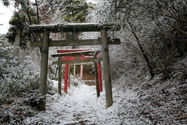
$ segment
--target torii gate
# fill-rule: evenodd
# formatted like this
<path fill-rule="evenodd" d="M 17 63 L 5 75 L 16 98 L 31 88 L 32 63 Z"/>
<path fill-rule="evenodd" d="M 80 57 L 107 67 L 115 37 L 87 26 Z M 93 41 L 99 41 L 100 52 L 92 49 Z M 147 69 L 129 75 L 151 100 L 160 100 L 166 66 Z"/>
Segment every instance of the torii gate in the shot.
<path fill-rule="evenodd" d="M 65 71 L 64 90 L 67 94 L 67 88 L 68 72 L 68 67 L 70 63 L 77 63 L 88 62 L 92 62 L 94 63 L 95 71 L 95 79 L 96 89 L 97 97 L 99 97 L 102 90 L 102 85 L 101 74 L 101 70 L 100 59 L 97 58 L 97 55 L 98 57 L 100 51 L 96 51 L 92 50 L 88 51 L 82 50 L 60 50 L 56 52 L 62 52 L 59 54 L 53 54 L 50 56 L 54 57 L 58 57 L 58 62 L 53 62 L 53 64 L 58 64 L 59 66 L 59 74 L 58 91 L 61 96 L 61 65 L 64 64 L 66 64 Z M 63 63 L 62 62 L 62 60 L 64 60 Z M 68 53 L 63 53 L 66 52 Z M 87 56 L 89 57 L 84 57 Z"/>
<path fill-rule="evenodd" d="M 40 101 L 37 107 L 41 109 L 41 110 L 45 110 L 46 104 L 46 97 L 47 79 L 48 59 L 48 57 L 49 47 L 56 46 L 72 46 L 93 45 L 102 45 L 102 54 L 104 70 L 105 91 L 106 101 L 106 108 L 110 107 L 113 103 L 112 90 L 111 79 L 110 68 L 109 53 L 108 44 L 120 44 L 120 40 L 119 39 L 115 39 L 111 41 L 108 41 L 107 36 L 107 30 L 112 29 L 113 25 L 103 25 L 95 23 L 64 23 L 60 24 L 56 24 L 38 25 L 30 25 L 27 27 L 31 33 L 43 33 L 43 37 L 42 41 L 39 41 L 31 42 L 31 47 L 41 47 L 41 63 L 40 80 L 40 84 L 39 91 L 41 95 L 44 95 L 44 100 Z M 60 32 L 72 32 L 73 34 L 79 32 L 100 32 L 101 34 L 101 39 L 95 39 L 79 40 L 76 38 L 72 40 L 66 41 L 68 40 L 56 40 L 56 41 L 49 39 L 50 35 L 50 33 L 57 33 Z M 22 31 L 21 31 L 18 26 L 16 31 L 17 33 L 15 39 L 15 45 L 19 45 L 19 44 L 21 40 Z M 120 29 L 115 29 L 118 30 Z"/>
<path fill-rule="evenodd" d="M 90 55 L 86 57 L 85 55 L 80 55 L 82 56 L 76 56 L 70 57 L 72 56 L 67 56 L 63 57 L 61 62 L 57 61 L 59 62 L 52 62 L 52 64 L 57 64 L 59 67 L 59 81 L 58 85 L 59 87 L 59 91 L 58 89 L 60 96 L 61 94 L 61 75 L 60 77 L 61 73 L 61 65 L 64 64 L 65 64 L 65 73 L 64 86 L 64 90 L 67 94 L 67 86 L 69 87 L 71 86 L 67 84 L 68 80 L 69 68 L 69 64 L 81 63 L 80 75 L 81 79 L 83 75 L 83 67 L 82 63 L 89 62 L 94 62 L 94 66 L 96 71 L 95 74 L 95 76 L 96 88 L 100 90 L 98 91 L 101 92 L 103 91 L 102 84 L 101 67 L 101 62 L 102 58 L 100 57 L 96 59 L 96 56 L 90 56 Z M 71 50 L 57 50 L 57 53 L 67 53 L 72 52 L 93 51 L 91 50 L 78 50 L 75 49 Z M 99 87 L 97 87 L 97 81 L 98 83 L 97 78 L 99 81 Z M 97 90 L 97 97 L 99 97 L 100 93 L 99 95 Z M 97 61 L 97 64 L 95 64 L 96 62 L 94 61 Z M 96 55 L 99 56 L 99 53 Z M 75 76 L 75 72 L 74 70 L 74 74 Z M 95 53 L 97 53 L 96 50 Z M 75 71 L 75 66 L 74 69 Z M 51 56 L 53 56 L 52 54 Z M 60 57 L 59 58 L 60 60 Z"/>

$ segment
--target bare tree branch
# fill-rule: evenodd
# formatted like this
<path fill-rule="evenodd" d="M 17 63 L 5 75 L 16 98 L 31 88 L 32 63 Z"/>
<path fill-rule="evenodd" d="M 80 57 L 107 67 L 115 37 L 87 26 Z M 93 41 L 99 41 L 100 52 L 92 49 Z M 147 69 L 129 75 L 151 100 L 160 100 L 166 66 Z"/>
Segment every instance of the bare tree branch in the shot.
<path fill-rule="evenodd" d="M 175 26 L 169 23 L 167 23 L 167 24 L 180 32 L 186 35 L 187 35 L 187 32 L 186 32 Z"/>

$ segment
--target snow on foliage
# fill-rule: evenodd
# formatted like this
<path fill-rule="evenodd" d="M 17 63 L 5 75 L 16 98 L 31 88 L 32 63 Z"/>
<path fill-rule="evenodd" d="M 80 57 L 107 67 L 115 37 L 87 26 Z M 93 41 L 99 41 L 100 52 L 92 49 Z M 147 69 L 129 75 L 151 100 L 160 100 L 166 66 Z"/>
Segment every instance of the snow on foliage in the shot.
<path fill-rule="evenodd" d="M 37 88 L 39 84 L 39 69 L 38 58 L 36 48 L 34 52 L 32 49 L 23 50 L 19 48 L 15 47 L 0 47 L 1 58 L 0 59 L 1 63 L 0 66 L 1 70 L 0 72 L 1 76 L 0 78 L 1 84 L 0 91 L 1 99 L 5 99 L 13 96 L 17 96 L 21 94 L 23 91 L 23 93 L 33 88 Z"/>

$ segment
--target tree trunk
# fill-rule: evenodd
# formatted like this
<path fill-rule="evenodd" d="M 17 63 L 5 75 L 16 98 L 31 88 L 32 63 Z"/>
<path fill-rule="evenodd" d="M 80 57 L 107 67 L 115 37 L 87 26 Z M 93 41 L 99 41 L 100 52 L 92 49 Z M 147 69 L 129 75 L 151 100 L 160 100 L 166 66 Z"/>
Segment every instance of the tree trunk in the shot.
<path fill-rule="evenodd" d="M 29 8 L 30 7 L 26 8 L 26 10 L 29 20 L 29 25 L 33 24 L 32 23 L 31 17 L 29 12 Z M 29 7 L 29 0 L 27 4 Z"/>
<path fill-rule="evenodd" d="M 151 67 L 149 59 L 144 50 L 139 40 L 139 39 L 134 31 L 132 31 L 133 34 L 136 39 L 137 42 L 140 49 L 145 60 L 147 64 L 148 69 L 151 76 L 152 77 L 154 77 L 155 74 L 154 74 L 152 66 Z M 131 28 L 132 28 L 132 27 L 131 26 Z"/>
<path fill-rule="evenodd" d="M 37 13 L 37 19 L 39 25 L 40 23 L 39 14 L 38 1 L 36 0 L 35 1 Z"/>

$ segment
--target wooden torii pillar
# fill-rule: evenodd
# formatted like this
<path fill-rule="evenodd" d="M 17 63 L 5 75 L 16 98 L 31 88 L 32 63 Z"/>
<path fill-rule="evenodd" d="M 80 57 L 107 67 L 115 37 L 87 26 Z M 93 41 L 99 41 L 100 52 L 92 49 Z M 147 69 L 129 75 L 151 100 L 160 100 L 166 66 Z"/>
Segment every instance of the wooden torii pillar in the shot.
<path fill-rule="evenodd" d="M 56 24 L 36 25 L 29 25 L 28 28 L 30 32 L 35 33 L 43 33 L 43 40 L 41 41 L 37 41 L 31 42 L 31 47 L 41 47 L 41 65 L 40 82 L 40 86 L 39 90 L 41 95 L 44 96 L 44 99 L 40 101 L 38 106 L 41 110 L 45 110 L 45 108 L 46 102 L 45 104 L 46 97 L 47 77 L 48 57 L 48 53 L 49 47 L 58 46 L 73 46 L 94 45 L 102 45 L 102 51 L 104 70 L 105 90 L 106 102 L 106 106 L 107 108 L 111 106 L 113 104 L 112 89 L 110 71 L 109 52 L 108 48 L 108 44 L 120 44 L 120 40 L 119 39 L 115 39 L 111 41 L 108 41 L 107 36 L 107 30 L 112 29 L 114 25 L 103 25 L 95 23 L 71 23 L 67 24 L 61 23 L 63 24 Z M 76 40 L 75 41 L 71 40 L 67 41 L 68 40 L 49 40 L 50 34 L 51 33 L 58 33 L 60 32 L 70 32 L 74 33 L 81 32 L 101 32 L 101 38 L 96 39 Z M 21 37 L 19 30 L 15 41 L 15 42 L 20 44 Z M 115 29 L 118 30 L 120 29 Z"/>
<path fill-rule="evenodd" d="M 105 88 L 106 101 L 106 105 L 107 109 L 109 107 L 113 104 L 112 87 L 111 80 L 110 65 L 109 54 L 109 50 L 107 42 L 107 33 L 106 29 L 101 29 L 101 33 L 102 49 L 103 64 L 104 66 L 104 72 Z"/>
<path fill-rule="evenodd" d="M 48 62 L 48 54 L 49 50 L 48 52 L 49 48 L 49 34 L 48 32 L 44 32 L 43 34 L 43 38 L 41 50 L 41 63 L 40 78 L 40 84 L 39 91 L 42 96 L 44 95 L 44 96 L 43 100 L 40 101 L 38 106 L 40 106 L 38 107 L 42 110 L 45 110 L 46 104 L 46 100 L 45 102 L 46 98 L 47 84 L 47 78 Z"/>

